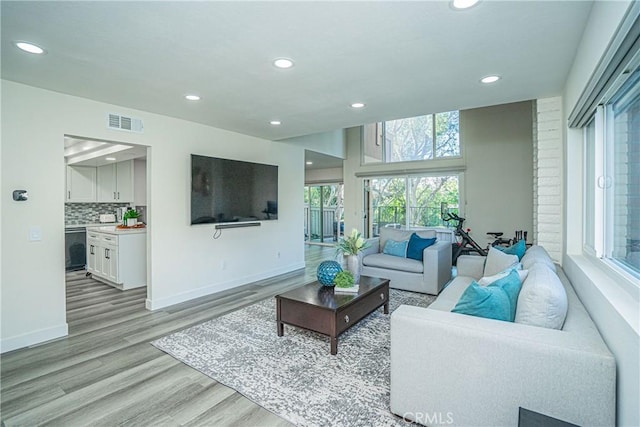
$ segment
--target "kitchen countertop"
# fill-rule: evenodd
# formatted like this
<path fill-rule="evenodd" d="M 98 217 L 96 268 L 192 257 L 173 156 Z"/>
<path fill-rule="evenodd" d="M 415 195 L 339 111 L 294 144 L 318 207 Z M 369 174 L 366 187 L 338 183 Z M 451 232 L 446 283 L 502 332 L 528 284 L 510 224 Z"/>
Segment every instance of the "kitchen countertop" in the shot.
<path fill-rule="evenodd" d="M 90 227 L 107 226 L 114 226 L 119 224 L 118 222 L 115 222 L 111 223 L 94 223 L 74 224 L 69 224 L 65 225 L 65 229 L 74 228 Z"/>
<path fill-rule="evenodd" d="M 116 228 L 116 225 L 101 225 L 99 226 L 93 226 L 87 227 L 87 232 L 97 232 L 109 234 L 120 235 L 138 234 L 142 233 L 146 233 L 147 229 L 146 227 L 142 228 L 126 228 L 122 229 Z"/>

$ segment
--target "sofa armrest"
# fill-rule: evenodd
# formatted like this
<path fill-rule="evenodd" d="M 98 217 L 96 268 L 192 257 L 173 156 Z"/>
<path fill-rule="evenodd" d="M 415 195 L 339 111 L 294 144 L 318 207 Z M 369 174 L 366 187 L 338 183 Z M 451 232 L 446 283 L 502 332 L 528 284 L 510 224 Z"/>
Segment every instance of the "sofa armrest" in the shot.
<path fill-rule="evenodd" d="M 423 250 L 423 278 L 427 289 L 434 290 L 435 296 L 441 291 L 444 285 L 451 279 L 452 265 L 452 254 L 450 242 L 438 241 L 436 243 L 428 247 Z"/>
<path fill-rule="evenodd" d="M 457 274 L 460 276 L 464 276 L 471 277 L 477 280 L 483 276 L 484 268 L 486 257 L 482 256 L 468 255 L 462 255 L 458 257 L 456 267 L 457 265 Z"/>
<path fill-rule="evenodd" d="M 518 425 L 518 408 L 522 407 L 579 425 L 615 425 L 616 370 L 614 358 L 604 345 L 574 333 L 403 305 L 393 312 L 391 319 L 391 411 L 398 415 L 424 423 L 424 416 L 433 417 L 435 413 L 457 425 Z"/>

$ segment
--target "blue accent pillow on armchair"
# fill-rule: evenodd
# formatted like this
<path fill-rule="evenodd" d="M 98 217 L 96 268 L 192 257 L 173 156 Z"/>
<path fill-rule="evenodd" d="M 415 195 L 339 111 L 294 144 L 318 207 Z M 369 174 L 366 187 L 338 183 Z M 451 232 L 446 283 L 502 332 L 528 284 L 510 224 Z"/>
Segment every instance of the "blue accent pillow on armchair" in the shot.
<path fill-rule="evenodd" d="M 423 253 L 424 249 L 432 245 L 436 242 L 436 238 L 422 238 L 415 233 L 413 233 L 410 237 L 407 249 L 407 258 L 411 258 L 419 261 L 423 261 Z"/>
<path fill-rule="evenodd" d="M 452 311 L 458 313 L 487 318 L 512 322 L 514 322 L 518 296 L 522 285 L 522 283 L 516 270 L 512 270 L 507 276 L 496 281 L 486 286 L 481 286 L 477 282 L 473 281 L 465 291 Z"/>
<path fill-rule="evenodd" d="M 395 256 L 402 257 L 406 257 L 407 251 L 408 241 L 397 241 L 389 239 L 384 246 L 383 253 Z"/>
<path fill-rule="evenodd" d="M 526 251 L 526 243 L 524 239 L 522 239 L 515 244 L 509 247 L 495 246 L 495 248 L 507 254 L 512 255 L 517 255 L 520 262 Z"/>

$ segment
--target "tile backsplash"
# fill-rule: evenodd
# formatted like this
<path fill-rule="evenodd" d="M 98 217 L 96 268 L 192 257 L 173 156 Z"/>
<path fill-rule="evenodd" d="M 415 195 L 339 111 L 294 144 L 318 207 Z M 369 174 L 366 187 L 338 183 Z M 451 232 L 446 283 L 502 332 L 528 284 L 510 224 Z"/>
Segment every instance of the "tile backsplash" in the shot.
<path fill-rule="evenodd" d="M 116 214 L 117 208 L 122 207 L 129 206 L 129 203 L 65 203 L 65 225 L 71 225 L 97 223 L 99 222 L 99 215 L 104 214 Z M 146 206 L 138 206 L 134 207 L 141 213 L 141 221 L 145 222 L 146 214 Z"/>

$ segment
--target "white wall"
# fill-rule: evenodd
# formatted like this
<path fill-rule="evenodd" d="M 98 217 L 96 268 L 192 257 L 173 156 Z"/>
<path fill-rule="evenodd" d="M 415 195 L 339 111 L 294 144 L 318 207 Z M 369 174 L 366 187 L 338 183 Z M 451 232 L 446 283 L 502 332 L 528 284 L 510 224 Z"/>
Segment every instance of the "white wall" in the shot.
<path fill-rule="evenodd" d="M 146 206 L 147 195 L 146 194 L 147 190 L 146 163 L 146 159 L 134 159 L 134 206 Z"/>
<path fill-rule="evenodd" d="M 148 307 L 154 309 L 266 277 L 304 267 L 303 236 L 303 201 L 301 194 L 304 178 L 304 150 L 295 146 L 255 138 L 190 122 L 47 91 L 2 80 L 2 198 L 2 277 L 1 336 L 2 352 L 66 334 L 64 278 L 64 195 L 65 175 L 63 153 L 63 134 L 145 145 L 149 146 L 147 164 L 149 181 L 147 198 L 148 214 Z M 218 240 L 213 239 L 214 225 L 189 226 L 190 153 L 279 165 L 279 221 L 264 222 L 261 227 L 224 230 Z M 144 119 L 145 133 L 137 134 L 106 129 L 105 115 L 111 111 Z M 28 202 L 13 202 L 10 198 L 12 189 L 27 189 L 31 195 Z M 42 242 L 28 242 L 29 228 L 38 226 L 42 231 Z"/>
<path fill-rule="evenodd" d="M 566 232 L 565 243 L 564 269 L 594 321 L 608 346 L 615 356 L 617 365 L 617 426 L 640 426 L 640 410 L 638 404 L 640 400 L 640 334 L 640 321 L 637 283 L 633 285 L 629 280 L 614 273 L 599 260 L 582 255 L 583 199 L 582 177 L 583 169 L 582 130 L 566 129 L 565 162 L 565 172 L 566 176 L 564 224 Z M 563 97 L 565 117 L 572 111 L 582 91 L 601 58 L 631 2 L 627 1 L 612 2 L 594 2 L 588 25 L 585 31 L 566 84 Z"/>
<path fill-rule="evenodd" d="M 562 101 L 561 96 L 536 100 L 536 109 L 534 155 L 534 215 L 535 243 L 544 246 L 551 257 L 555 262 L 562 264 L 563 244 L 564 237 L 562 220 L 563 216 L 564 193 L 563 140 L 563 120 Z"/>
<path fill-rule="evenodd" d="M 279 142 L 287 143 L 316 152 L 344 159 L 346 155 L 345 140 L 346 142 L 346 134 L 344 129 L 340 129 L 331 131 L 307 135 L 280 140 Z"/>
<path fill-rule="evenodd" d="M 528 241 L 533 240 L 533 176 L 532 101 L 527 101 L 461 111 L 460 116 L 461 133 L 466 167 L 465 177 L 464 214 L 467 219 L 466 226 L 471 228 L 474 239 L 482 246 L 491 241 L 486 237 L 486 232 L 503 231 L 506 238 L 513 237 L 516 230 L 528 230 Z"/>
<path fill-rule="evenodd" d="M 326 168 L 322 169 L 305 169 L 305 184 L 326 183 L 339 183 L 343 181 L 343 168 Z"/>

